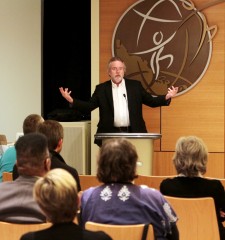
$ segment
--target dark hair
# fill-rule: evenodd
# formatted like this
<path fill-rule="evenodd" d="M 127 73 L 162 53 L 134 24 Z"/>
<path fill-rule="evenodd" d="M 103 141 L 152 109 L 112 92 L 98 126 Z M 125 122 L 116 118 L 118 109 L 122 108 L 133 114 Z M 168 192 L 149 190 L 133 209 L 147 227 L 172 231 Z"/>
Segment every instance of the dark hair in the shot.
<path fill-rule="evenodd" d="M 36 114 L 32 114 L 28 115 L 25 119 L 23 123 L 23 133 L 26 134 L 34 132 L 38 131 L 37 130 L 38 125 L 44 121 L 44 120 L 40 115 Z"/>
<path fill-rule="evenodd" d="M 102 147 L 100 148 L 98 160 L 97 178 L 103 183 L 118 182 L 130 182 L 137 178 L 136 171 L 136 167 L 138 156 L 135 147 L 127 140 L 123 138 L 115 138 L 104 141 Z"/>
<path fill-rule="evenodd" d="M 15 146 L 17 159 L 17 163 L 18 173 L 21 175 L 36 175 L 37 171 L 43 167 L 44 169 L 44 163 L 45 159 L 49 157 L 48 146 L 46 137 L 42 134 L 36 133 L 30 133 L 23 136 L 22 136 L 16 141 Z"/>
<path fill-rule="evenodd" d="M 63 139 L 63 128 L 61 124 L 58 121 L 54 120 L 46 120 L 41 124 L 39 125 L 37 131 L 43 134 L 47 137 L 48 141 L 48 146 L 50 151 L 55 150 L 58 144 L 60 139 Z"/>

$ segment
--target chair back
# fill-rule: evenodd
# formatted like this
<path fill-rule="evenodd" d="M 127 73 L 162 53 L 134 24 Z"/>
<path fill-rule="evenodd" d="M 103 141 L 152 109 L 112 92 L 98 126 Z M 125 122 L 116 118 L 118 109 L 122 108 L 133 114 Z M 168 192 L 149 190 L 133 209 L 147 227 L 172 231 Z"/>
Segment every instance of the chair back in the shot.
<path fill-rule="evenodd" d="M 95 175 L 81 175 L 80 173 L 79 177 L 80 181 L 81 189 L 83 191 L 91 187 L 93 187 L 101 185 L 101 183 L 100 183 Z"/>
<path fill-rule="evenodd" d="M 41 230 L 47 228 L 51 226 L 51 223 L 47 223 L 31 224 L 20 224 L 4 222 L 0 222 L 0 226 L 1 240 L 19 240 L 21 236 L 25 233 L 32 231 L 36 231 Z"/>
<path fill-rule="evenodd" d="M 0 133 L 0 160 L 7 146 L 7 140 L 5 135 L 1 135 Z"/>
<path fill-rule="evenodd" d="M 167 178 L 172 178 L 176 176 L 174 175 L 170 175 L 166 176 L 168 175 L 162 176 L 156 176 L 150 175 L 152 176 L 146 175 L 138 175 L 138 179 L 137 177 L 134 181 L 135 184 L 140 185 L 145 185 L 151 188 L 154 188 L 158 190 L 160 189 L 160 185 L 162 181 L 163 180 Z"/>
<path fill-rule="evenodd" d="M 13 181 L 13 179 L 12 172 L 3 172 L 2 175 L 2 180 L 3 182 L 8 181 Z"/>
<path fill-rule="evenodd" d="M 0 134 L 0 145 L 7 145 L 7 140 L 6 135 Z"/>
<path fill-rule="evenodd" d="M 144 230 L 145 224 L 127 225 L 120 225 L 104 224 L 88 221 L 85 225 L 85 229 L 93 231 L 102 231 L 106 233 L 114 240 L 154 240 L 154 236 L 153 227 L 150 223 L 148 226 L 147 238 L 142 238 Z"/>
<path fill-rule="evenodd" d="M 184 198 L 164 196 L 165 198 L 171 205 L 175 211 L 178 217 L 177 226 L 179 231 L 180 239 L 183 240 L 220 240 L 218 225 L 215 207 L 214 199 L 210 197 L 198 198 Z"/>

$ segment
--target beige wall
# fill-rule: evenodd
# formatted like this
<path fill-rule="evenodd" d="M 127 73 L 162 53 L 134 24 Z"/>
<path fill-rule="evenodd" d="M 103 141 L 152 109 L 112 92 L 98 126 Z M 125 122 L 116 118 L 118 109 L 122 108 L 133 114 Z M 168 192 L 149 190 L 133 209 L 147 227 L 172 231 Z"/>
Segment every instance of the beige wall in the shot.
<path fill-rule="evenodd" d="M 41 0 L 0 0 L 0 95 L 1 99 L 0 122 L 0 133 L 7 136 L 8 141 L 14 141 L 16 136 L 16 132 L 22 132 L 22 123 L 24 119 L 28 114 L 33 113 L 41 114 Z"/>

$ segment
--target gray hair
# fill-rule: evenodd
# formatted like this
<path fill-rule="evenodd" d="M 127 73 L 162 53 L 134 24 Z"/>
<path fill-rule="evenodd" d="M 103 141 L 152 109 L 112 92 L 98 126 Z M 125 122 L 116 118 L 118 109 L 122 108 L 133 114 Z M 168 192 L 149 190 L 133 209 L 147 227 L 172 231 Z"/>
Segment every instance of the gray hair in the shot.
<path fill-rule="evenodd" d="M 179 138 L 176 144 L 175 151 L 175 153 L 173 157 L 173 162 L 175 166 L 176 170 L 178 174 L 183 174 L 184 176 L 193 177 L 199 176 L 201 173 L 202 175 L 206 173 L 206 167 L 208 159 L 208 152 L 207 148 L 202 139 L 199 138 L 195 136 L 189 136 L 187 137 L 183 137 Z"/>

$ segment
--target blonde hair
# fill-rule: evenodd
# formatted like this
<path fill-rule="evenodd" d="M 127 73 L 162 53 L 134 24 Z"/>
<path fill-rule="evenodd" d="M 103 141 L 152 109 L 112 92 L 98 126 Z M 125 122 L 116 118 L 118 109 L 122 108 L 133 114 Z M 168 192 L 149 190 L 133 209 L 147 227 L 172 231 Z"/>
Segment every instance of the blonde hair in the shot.
<path fill-rule="evenodd" d="M 34 192 L 33 190 L 34 197 L 38 204 L 45 214 L 49 222 L 56 223 L 69 222 L 73 221 L 76 215 L 78 207 L 78 202 L 77 187 L 76 183 L 74 179 L 70 173 L 63 169 L 54 169 L 49 171 L 45 176 L 37 180 L 34 186 Z"/>
<path fill-rule="evenodd" d="M 179 138 L 176 144 L 175 151 L 175 153 L 173 157 L 173 160 L 177 173 L 186 176 L 190 177 L 194 177 L 205 174 L 206 172 L 206 167 L 208 159 L 208 152 L 207 148 L 202 139 L 199 138 L 195 136 L 189 136 L 187 137 L 183 137 Z"/>

